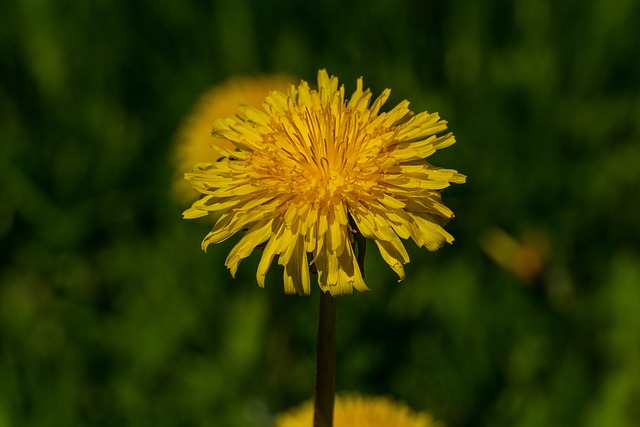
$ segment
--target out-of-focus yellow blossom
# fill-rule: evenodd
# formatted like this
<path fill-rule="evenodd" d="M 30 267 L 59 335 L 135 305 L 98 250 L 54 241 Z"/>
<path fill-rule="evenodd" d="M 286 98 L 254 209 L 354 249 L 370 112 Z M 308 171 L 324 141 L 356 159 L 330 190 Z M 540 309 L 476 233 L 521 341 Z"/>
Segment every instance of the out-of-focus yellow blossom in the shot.
<path fill-rule="evenodd" d="M 229 149 L 235 149 L 234 145 L 227 139 L 212 135 L 212 124 L 217 119 L 234 115 L 242 104 L 257 108 L 261 108 L 262 103 L 271 90 L 279 90 L 284 91 L 295 79 L 285 75 L 264 75 L 252 77 L 234 77 L 206 91 L 200 98 L 189 115 L 184 119 L 176 135 L 172 159 L 176 177 L 172 190 L 172 195 L 176 202 L 183 204 L 190 203 L 197 195 L 184 178 L 184 172 L 191 170 L 196 163 L 217 161 L 220 156 L 218 152 L 210 147 L 214 145 Z"/>
<path fill-rule="evenodd" d="M 536 282 L 544 272 L 546 255 L 548 250 L 544 235 L 538 232 L 529 232 L 521 242 L 500 228 L 491 228 L 484 233 L 481 239 L 480 243 L 486 254 L 503 268 L 513 273 L 524 282 L 532 284 Z"/>
<path fill-rule="evenodd" d="M 337 395 L 335 403 L 333 427 L 444 427 L 443 423 L 435 421 L 429 413 L 423 412 L 415 412 L 405 405 L 386 397 L 370 397 L 358 395 Z M 276 427 L 309 427 L 313 425 L 313 402 L 309 401 L 297 407 L 280 414 L 276 418 Z"/>

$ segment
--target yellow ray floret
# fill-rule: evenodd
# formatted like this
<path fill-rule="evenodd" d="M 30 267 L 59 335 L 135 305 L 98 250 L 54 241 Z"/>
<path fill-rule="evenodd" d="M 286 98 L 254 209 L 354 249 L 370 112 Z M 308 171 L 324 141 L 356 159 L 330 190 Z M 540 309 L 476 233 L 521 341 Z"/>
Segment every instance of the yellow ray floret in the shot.
<path fill-rule="evenodd" d="M 367 290 L 354 244 L 358 233 L 375 242 L 383 259 L 397 274 L 401 280 L 405 278 L 404 266 L 410 260 L 401 240 L 411 238 L 418 245 L 435 251 L 446 242 L 451 244 L 453 237 L 442 227 L 454 214 L 441 202 L 440 191 L 453 183 L 464 183 L 466 178 L 455 170 L 433 167 L 424 158 L 456 142 L 451 133 L 437 136 L 448 127 L 437 113 L 412 113 L 406 100 L 387 112 L 379 112 L 391 92 L 387 89 L 371 104 L 371 91 L 363 89 L 362 77 L 357 82 L 357 87 L 350 100 L 345 99 L 343 86 L 338 86 L 338 79 L 321 69 L 318 74 L 318 90 L 312 90 L 304 80 L 297 86 L 291 85 L 287 93 L 273 91 L 266 98 L 262 110 L 245 105 L 237 116 L 214 121 L 213 134 L 231 142 L 236 149 L 219 149 L 224 157 L 215 162 L 199 164 L 185 177 L 202 196 L 184 214 L 184 218 L 195 218 L 218 212 L 219 219 L 202 244 L 203 250 L 211 243 L 218 243 L 241 231 L 243 236 L 227 257 L 226 264 L 234 276 L 241 260 L 249 256 L 257 246 L 263 248 L 257 271 L 257 283 L 264 287 L 267 272 L 274 259 L 283 266 L 285 293 L 309 295 L 314 275 L 322 290 L 338 295 Z"/>

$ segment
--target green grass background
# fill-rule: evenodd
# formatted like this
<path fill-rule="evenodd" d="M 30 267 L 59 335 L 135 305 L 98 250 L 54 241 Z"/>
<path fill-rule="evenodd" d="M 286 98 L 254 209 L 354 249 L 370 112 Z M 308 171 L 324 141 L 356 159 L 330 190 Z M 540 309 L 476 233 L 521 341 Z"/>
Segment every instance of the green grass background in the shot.
<path fill-rule="evenodd" d="M 246 260 L 233 281 L 222 263 L 233 241 L 199 251 L 207 222 L 181 220 L 182 209 L 168 197 L 173 175 L 168 159 L 174 132 L 201 92 L 231 76 L 283 71 L 313 81 L 319 67 L 339 76 L 349 94 L 360 75 L 376 94 L 386 87 L 394 89 L 389 105 L 409 98 L 415 110 L 439 111 L 455 133 L 459 143 L 433 156 L 433 163 L 468 174 L 468 183 L 445 190 L 443 199 L 457 214 L 448 227 L 457 241 L 434 254 L 411 247 L 406 281 L 400 284 L 370 244 L 366 275 L 372 291 L 339 300 L 337 390 L 394 396 L 447 422 L 448 426 L 635 426 L 640 416 L 640 51 L 637 29 L 640 3 L 630 0 L 553 1 L 549 0 L 366 1 L 219 0 L 215 1 L 23 0 L 3 3 L 0 36 L 0 426 L 270 426 L 272 415 L 312 396 L 318 289 L 310 298 L 283 296 L 280 270 L 274 266 L 263 291 L 254 282 L 257 254 Z M 496 226 L 519 238 L 533 232 L 549 241 L 543 277 L 529 286 L 491 261 L 481 249 L 482 235 Z"/>

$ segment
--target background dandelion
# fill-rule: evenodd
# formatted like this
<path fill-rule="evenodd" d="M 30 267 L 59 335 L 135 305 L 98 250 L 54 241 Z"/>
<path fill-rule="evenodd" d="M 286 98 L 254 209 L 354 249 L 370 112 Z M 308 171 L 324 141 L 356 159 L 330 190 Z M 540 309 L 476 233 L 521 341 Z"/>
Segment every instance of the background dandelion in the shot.
<path fill-rule="evenodd" d="M 460 143 L 436 154 L 433 162 L 462 171 L 474 180 L 447 190 L 446 203 L 457 215 L 447 228 L 457 241 L 433 254 L 408 247 L 407 279 L 400 284 L 373 249 L 366 253 L 368 295 L 355 294 L 339 318 L 337 389 L 396 396 L 417 410 L 428 410 L 449 426 L 635 426 L 640 373 L 640 245 L 640 203 L 638 199 L 640 152 L 640 68 L 636 32 L 640 3 L 629 1 L 428 1 L 312 2 L 240 0 L 157 3 L 97 1 L 44 0 L 4 2 L 0 37 L 0 425 L 60 425 L 135 426 L 217 425 L 244 427 L 269 424 L 274 414 L 310 397 L 316 312 L 271 285 L 259 292 L 254 285 L 258 260 L 247 259 L 232 282 L 223 263 L 234 242 L 211 246 L 206 256 L 193 243 L 202 239 L 202 224 L 179 220 L 183 208 L 171 202 L 173 135 L 202 93 L 233 76 L 285 72 L 311 81 L 320 67 L 339 75 L 349 92 L 361 74 L 374 94 L 392 86 L 390 106 L 409 98 L 416 111 L 431 109 L 446 118 Z M 487 232 L 498 228 L 524 246 L 530 229 L 547 240 L 540 276 L 529 285 L 486 255 L 482 245 Z M 278 283 L 283 272 L 273 267 L 267 282 Z"/>
<path fill-rule="evenodd" d="M 412 410 L 404 404 L 395 401 L 389 397 L 365 396 L 354 394 L 345 394 L 336 396 L 334 427 L 446 427 L 443 423 L 436 421 L 428 412 L 417 412 Z M 298 406 L 284 411 L 276 416 L 276 427 L 306 427 L 312 425 L 313 417 L 313 402 L 306 402 Z"/>
<path fill-rule="evenodd" d="M 297 83 L 293 77 L 282 75 L 260 75 L 256 76 L 234 77 L 209 89 L 201 96 L 191 112 L 183 121 L 175 137 L 172 159 L 175 170 L 175 183 L 172 191 L 177 203 L 184 205 L 191 203 L 198 193 L 194 192 L 189 183 L 184 180 L 184 173 L 191 171 L 196 163 L 213 162 L 219 159 L 220 153 L 211 147 L 216 146 L 228 149 L 235 149 L 234 145 L 226 139 L 212 135 L 213 122 L 218 119 L 235 115 L 241 106 L 248 106 L 261 109 L 266 96 L 272 91 L 285 91 L 290 84 Z"/>

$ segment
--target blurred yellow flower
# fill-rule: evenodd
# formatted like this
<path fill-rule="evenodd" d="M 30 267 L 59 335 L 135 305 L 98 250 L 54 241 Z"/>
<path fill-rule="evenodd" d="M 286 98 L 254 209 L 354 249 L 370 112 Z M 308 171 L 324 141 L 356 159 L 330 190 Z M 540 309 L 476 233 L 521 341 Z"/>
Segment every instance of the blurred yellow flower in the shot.
<path fill-rule="evenodd" d="M 250 255 L 255 247 L 265 245 L 257 270 L 258 285 L 264 286 L 265 275 L 276 254 L 284 270 L 285 293 L 310 294 L 310 263 L 314 266 L 320 288 L 334 295 L 351 294 L 353 287 L 360 291 L 368 290 L 354 252 L 353 242 L 358 233 L 376 243 L 383 258 L 402 280 L 405 276 L 403 265 L 409 262 L 409 257 L 400 239 L 412 238 L 416 244 L 434 251 L 454 238 L 441 227 L 454 215 L 441 201 L 440 191 L 453 183 L 465 183 L 465 176 L 453 170 L 433 167 L 423 159 L 455 142 L 453 134 L 435 135 L 448 127 L 437 113 L 414 113 L 409 110 L 409 101 L 403 101 L 388 112 L 379 112 L 391 92 L 388 88 L 370 105 L 371 91 L 363 89 L 362 77 L 357 82 L 357 87 L 350 100 L 345 100 L 344 87 L 338 87 L 338 79 L 321 70 L 318 74 L 318 90 L 311 90 L 304 80 L 297 86 L 291 85 L 287 93 L 271 92 L 263 103 L 264 111 L 247 106 L 241 107 L 238 115 L 214 122 L 214 134 L 234 143 L 236 149 L 216 148 L 223 157 L 215 162 L 198 164 L 186 177 L 202 197 L 183 213 L 185 218 L 198 218 L 218 211 L 222 215 L 202 243 L 204 251 L 209 244 L 224 241 L 240 230 L 247 231 L 226 258 L 226 265 L 234 277 L 241 260 Z"/>
<path fill-rule="evenodd" d="M 545 259 L 548 253 L 546 238 L 543 233 L 532 230 L 525 234 L 524 239 L 518 240 L 502 229 L 495 227 L 485 231 L 481 238 L 480 243 L 485 253 L 499 265 L 505 269 L 512 272 L 521 280 L 525 283 L 534 284 L 543 276 L 545 269 Z"/>
<path fill-rule="evenodd" d="M 178 130 L 172 155 L 172 160 L 176 173 L 176 177 L 172 190 L 172 195 L 176 202 L 183 204 L 191 202 L 197 195 L 183 176 L 185 171 L 190 171 L 196 163 L 217 161 L 220 156 L 211 146 L 216 145 L 232 150 L 234 146 L 228 139 L 212 136 L 212 124 L 217 119 L 235 115 L 240 105 L 248 105 L 259 109 L 268 93 L 273 90 L 286 90 L 295 79 L 285 75 L 265 75 L 252 77 L 234 77 L 206 91 L 200 98 L 189 115 L 185 119 Z"/>
<path fill-rule="evenodd" d="M 334 427 L 444 427 L 443 423 L 435 421 L 430 414 L 423 412 L 415 412 L 405 405 L 385 397 L 369 397 L 357 395 L 338 395 L 335 402 L 334 413 Z M 307 427 L 313 425 L 313 402 L 309 401 L 276 416 L 276 427 Z"/>

